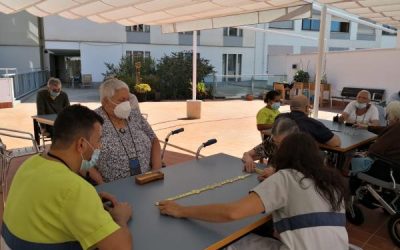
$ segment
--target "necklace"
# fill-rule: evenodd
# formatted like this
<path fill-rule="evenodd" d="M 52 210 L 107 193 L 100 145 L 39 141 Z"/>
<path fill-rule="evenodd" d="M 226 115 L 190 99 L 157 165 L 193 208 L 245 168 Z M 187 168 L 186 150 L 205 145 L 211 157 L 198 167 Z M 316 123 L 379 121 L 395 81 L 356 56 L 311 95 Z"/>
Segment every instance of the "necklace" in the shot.
<path fill-rule="evenodd" d="M 48 151 L 47 155 L 55 159 L 56 159 L 62 163 L 68 168 L 71 169 L 65 161 L 59 157 L 49 152 Z"/>

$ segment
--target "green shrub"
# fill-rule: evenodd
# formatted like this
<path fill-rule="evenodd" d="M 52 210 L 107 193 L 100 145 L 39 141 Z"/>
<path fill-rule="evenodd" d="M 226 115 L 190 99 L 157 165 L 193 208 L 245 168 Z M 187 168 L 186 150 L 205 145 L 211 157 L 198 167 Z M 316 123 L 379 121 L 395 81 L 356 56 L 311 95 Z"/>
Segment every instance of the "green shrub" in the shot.
<path fill-rule="evenodd" d="M 310 77 L 308 72 L 302 70 L 298 70 L 294 76 L 294 81 L 297 82 L 301 82 L 305 83 L 309 82 Z"/>

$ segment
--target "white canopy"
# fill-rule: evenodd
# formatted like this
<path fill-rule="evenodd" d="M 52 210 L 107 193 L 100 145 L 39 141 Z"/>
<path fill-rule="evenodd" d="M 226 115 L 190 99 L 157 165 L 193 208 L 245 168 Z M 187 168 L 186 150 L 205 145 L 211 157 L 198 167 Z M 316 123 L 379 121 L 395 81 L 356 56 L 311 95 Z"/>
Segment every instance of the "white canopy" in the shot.
<path fill-rule="evenodd" d="M 389 25 L 395 27 L 400 28 L 400 0 L 318 0 L 319 3 L 326 4 L 330 6 L 338 8 L 360 17 L 374 21 L 374 22 Z"/>
<path fill-rule="evenodd" d="M 25 10 L 36 16 L 42 17 L 50 15 L 58 15 L 70 19 L 86 18 L 99 23 L 116 22 L 122 25 L 128 26 L 138 24 L 163 25 L 163 32 L 176 32 L 244 25 L 260 23 L 286 19 L 286 20 L 303 18 L 311 16 L 311 5 L 306 0 L 193 0 L 0 0 L 0 12 L 8 14 Z"/>

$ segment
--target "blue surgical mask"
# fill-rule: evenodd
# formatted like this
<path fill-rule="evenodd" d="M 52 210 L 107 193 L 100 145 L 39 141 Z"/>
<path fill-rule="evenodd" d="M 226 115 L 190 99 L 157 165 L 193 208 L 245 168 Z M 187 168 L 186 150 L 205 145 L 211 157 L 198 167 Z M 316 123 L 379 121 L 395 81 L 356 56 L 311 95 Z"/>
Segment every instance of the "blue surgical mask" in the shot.
<path fill-rule="evenodd" d="M 61 92 L 56 92 L 51 90 L 50 92 L 50 96 L 54 98 L 58 96 L 60 93 Z"/>
<path fill-rule="evenodd" d="M 280 102 L 276 102 L 272 104 L 271 107 L 273 110 L 278 110 L 280 107 Z"/>
<path fill-rule="evenodd" d="M 85 138 L 85 140 L 88 144 L 93 150 L 93 152 L 90 160 L 85 160 L 83 157 L 83 156 L 81 152 L 82 161 L 81 165 L 80 170 L 84 171 L 88 171 L 88 170 L 96 165 L 100 154 L 100 149 L 94 149 L 94 148 Z"/>

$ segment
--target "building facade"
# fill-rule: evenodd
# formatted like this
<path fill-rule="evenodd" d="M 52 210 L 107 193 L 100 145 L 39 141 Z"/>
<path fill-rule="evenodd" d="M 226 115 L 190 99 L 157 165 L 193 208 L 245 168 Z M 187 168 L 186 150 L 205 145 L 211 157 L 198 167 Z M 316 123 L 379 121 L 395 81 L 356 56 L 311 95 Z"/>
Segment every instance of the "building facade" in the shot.
<path fill-rule="evenodd" d="M 38 18 L 24 12 L 13 15 L 0 15 L 0 67 L 15 67 L 22 71 L 32 70 L 42 67 L 50 71 L 50 75 L 58 77 L 67 82 L 75 76 L 83 74 L 92 74 L 92 81 L 99 82 L 103 80 L 103 74 L 106 70 L 105 63 L 112 63 L 117 64 L 122 56 L 142 57 L 151 57 L 157 60 L 171 52 L 188 51 L 192 50 L 192 32 L 166 34 L 162 34 L 160 26 L 152 26 L 140 25 L 125 27 L 115 23 L 99 24 L 85 19 L 71 20 L 56 16 L 43 17 L 44 45 L 44 58 L 41 66 L 38 30 Z M 314 10 L 312 17 L 308 19 L 253 25 L 253 27 L 272 30 L 272 32 L 258 32 L 246 29 L 228 28 L 198 31 L 198 52 L 201 57 L 208 59 L 215 68 L 217 75 L 243 75 L 286 74 L 283 70 L 281 59 L 284 54 L 296 54 L 316 52 L 318 44 L 319 12 Z M 396 37 L 378 30 L 346 20 L 328 15 L 328 19 L 330 32 L 327 44 L 327 50 L 332 51 L 353 50 L 373 48 L 396 48 Z M 307 62 L 302 62 L 301 68 L 307 69 Z M 283 32 L 297 36 L 282 34 Z"/>

